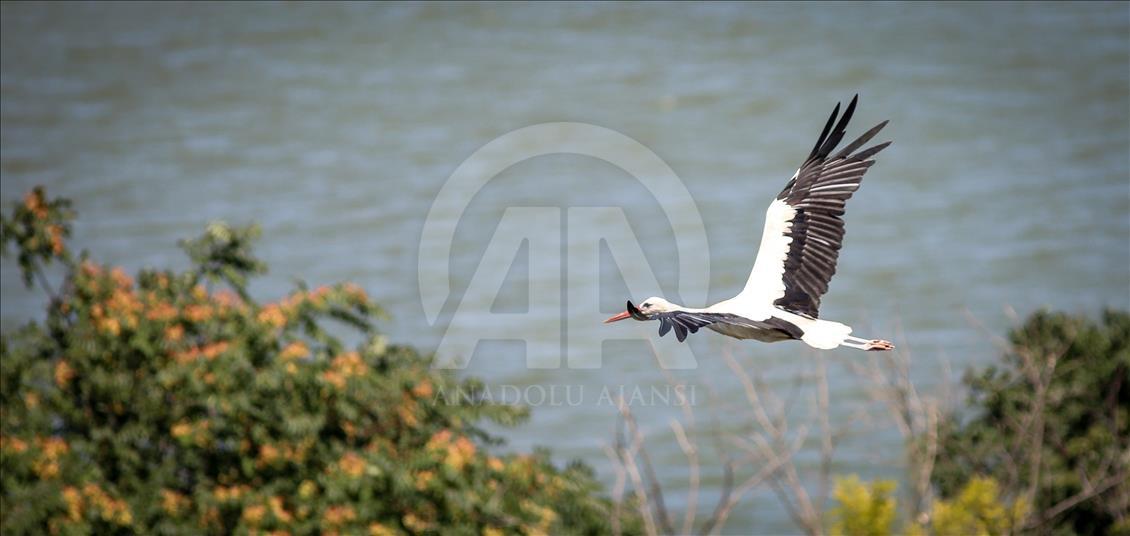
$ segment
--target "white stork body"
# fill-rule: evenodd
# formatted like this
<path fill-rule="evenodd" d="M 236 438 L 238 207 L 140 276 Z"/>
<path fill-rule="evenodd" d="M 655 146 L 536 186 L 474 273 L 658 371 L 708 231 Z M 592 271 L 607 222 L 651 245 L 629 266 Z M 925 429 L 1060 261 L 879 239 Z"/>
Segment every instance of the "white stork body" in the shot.
<path fill-rule="evenodd" d="M 768 209 L 758 255 L 744 289 L 737 296 L 702 309 L 685 308 L 658 297 L 648 298 L 637 308 L 629 300 L 626 311 L 606 320 L 612 322 L 630 317 L 639 320 L 660 320 L 660 337 L 673 329 L 679 341 L 703 327 L 731 337 L 769 342 L 798 339 L 815 348 L 832 349 L 842 345 L 863 350 L 891 350 L 894 346 L 883 340 L 867 340 L 849 336 L 853 329 L 847 325 L 817 318 L 820 300 L 832 278 L 844 234 L 843 215 L 846 201 L 859 186 L 865 172 L 874 162 L 872 157 L 887 146 L 890 141 L 856 152 L 886 125 L 886 120 L 870 130 L 836 154 L 831 154 L 842 139 L 857 102 L 856 95 L 837 124 L 839 105 L 835 108 L 813 150 Z"/>

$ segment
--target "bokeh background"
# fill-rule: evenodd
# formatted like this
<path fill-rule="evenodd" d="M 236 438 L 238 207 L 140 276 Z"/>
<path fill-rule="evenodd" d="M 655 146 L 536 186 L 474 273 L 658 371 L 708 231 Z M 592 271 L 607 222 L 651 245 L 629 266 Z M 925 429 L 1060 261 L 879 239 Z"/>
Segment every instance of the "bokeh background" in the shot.
<path fill-rule="evenodd" d="M 1045 307 L 1094 315 L 1104 306 L 1130 309 L 1130 6 L 1113 3 L 592 5 L 280 4 L 1 4 L 0 201 L 12 203 L 36 183 L 75 201 L 80 214 L 74 245 L 129 268 L 188 264 L 175 241 L 198 234 L 210 220 L 261 224 L 265 235 L 258 250 L 273 269 L 252 291 L 262 297 L 280 296 L 298 277 L 314 285 L 350 279 L 362 285 L 394 314 L 384 328 L 392 340 L 434 350 L 506 206 L 623 206 L 662 286 L 653 294 L 677 297 L 674 234 L 655 200 L 635 179 L 607 163 L 573 155 L 542 156 L 511 167 L 470 200 L 451 261 L 453 296 L 435 326 L 425 320 L 417 282 L 417 247 L 425 216 L 444 180 L 475 149 L 514 129 L 549 121 L 579 121 L 614 129 L 650 147 L 683 179 L 705 221 L 709 242 L 712 302 L 730 297 L 743 286 L 761 233 L 764 208 L 807 153 L 834 103 L 862 95 L 849 136 L 891 118 L 881 138 L 894 140 L 849 206 L 846 244 L 821 316 L 853 324 L 863 336 L 893 337 L 915 353 L 914 377 L 928 390 L 991 358 L 996 350 L 978 326 L 1002 334 L 1011 317 Z M 691 337 L 699 368 L 676 373 L 676 380 L 697 386 L 697 418 L 736 432 L 748 425 L 740 386 L 717 355 L 726 350 L 784 394 L 812 371 L 812 353 L 795 344 L 734 344 L 712 334 Z M 481 344 L 467 371 L 496 385 L 637 386 L 667 385 L 650 348 L 642 343 L 609 344 L 601 370 L 527 370 L 524 344 Z M 582 458 L 608 483 L 614 478 L 601 448 L 612 440 L 616 408 L 588 402 L 578 407 L 535 407 L 530 424 L 501 432 L 517 450 L 550 445 L 561 459 Z M 837 472 L 898 478 L 902 440 L 895 430 L 860 426 L 837 450 Z M 682 410 L 662 405 L 635 408 L 676 511 L 685 498 L 685 463 L 667 425 Z M 519 254 L 498 302 L 499 308 L 545 318 L 558 316 L 525 291 L 528 281 L 561 276 L 536 270 Z M 7 330 L 42 313 L 42 300 L 24 289 L 13 263 L 2 264 L 0 324 Z M 833 421 L 843 424 L 866 401 L 858 380 L 833 362 L 861 355 L 839 349 L 830 368 Z M 728 526 L 774 532 L 795 530 L 770 493 L 756 495 Z M 619 269 L 608 259 L 599 283 L 604 310 L 611 315 L 629 297 Z M 558 332 L 515 325 L 515 338 L 529 338 L 531 351 L 559 352 Z M 608 336 L 599 318 L 567 318 L 568 328 Z M 717 491 L 720 477 L 707 456 L 704 501 Z"/>

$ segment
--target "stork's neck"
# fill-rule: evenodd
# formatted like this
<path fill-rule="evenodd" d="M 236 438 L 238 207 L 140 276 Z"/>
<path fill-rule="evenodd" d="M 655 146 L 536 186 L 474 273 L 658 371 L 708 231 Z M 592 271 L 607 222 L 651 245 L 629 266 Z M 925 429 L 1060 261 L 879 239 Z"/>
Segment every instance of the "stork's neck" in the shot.
<path fill-rule="evenodd" d="M 668 312 L 682 312 L 695 313 L 708 312 L 708 309 L 700 308 L 692 308 L 673 303 L 671 303 Z"/>
<path fill-rule="evenodd" d="M 641 304 L 645 313 L 650 314 L 679 312 L 701 312 L 702 310 L 682 306 L 660 297 L 651 297 L 644 300 Z"/>

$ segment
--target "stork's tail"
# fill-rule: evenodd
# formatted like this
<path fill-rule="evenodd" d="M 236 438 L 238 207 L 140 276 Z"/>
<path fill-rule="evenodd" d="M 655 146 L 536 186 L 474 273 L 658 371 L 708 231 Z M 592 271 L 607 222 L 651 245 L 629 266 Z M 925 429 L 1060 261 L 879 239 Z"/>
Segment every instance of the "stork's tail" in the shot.
<path fill-rule="evenodd" d="M 808 345 L 818 349 L 832 349 L 844 344 L 845 339 L 852 338 L 848 336 L 853 331 L 851 327 L 841 323 L 823 320 L 810 320 L 804 327 L 804 333 L 801 339 Z"/>
<path fill-rule="evenodd" d="M 870 340 L 849 336 L 853 329 L 849 326 L 838 322 L 816 319 L 805 319 L 801 327 L 805 331 L 801 339 L 810 346 L 819 349 L 831 349 L 842 346 L 868 351 L 889 351 L 895 348 L 891 342 L 878 339 Z"/>

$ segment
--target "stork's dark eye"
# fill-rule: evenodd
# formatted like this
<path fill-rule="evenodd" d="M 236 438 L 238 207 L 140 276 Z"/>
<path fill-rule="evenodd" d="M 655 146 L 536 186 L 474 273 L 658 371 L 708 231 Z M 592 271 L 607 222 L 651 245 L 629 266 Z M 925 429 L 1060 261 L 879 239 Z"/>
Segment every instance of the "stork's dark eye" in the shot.
<path fill-rule="evenodd" d="M 650 307 L 651 305 L 652 304 L 646 302 L 642 304 L 641 307 L 646 308 Z"/>

